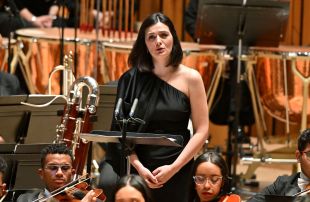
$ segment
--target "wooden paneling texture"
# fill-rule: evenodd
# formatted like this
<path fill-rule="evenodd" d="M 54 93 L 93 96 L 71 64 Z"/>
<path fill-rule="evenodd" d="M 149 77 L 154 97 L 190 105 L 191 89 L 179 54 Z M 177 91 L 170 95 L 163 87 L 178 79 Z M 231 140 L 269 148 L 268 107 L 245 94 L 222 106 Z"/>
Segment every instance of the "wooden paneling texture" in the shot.
<path fill-rule="evenodd" d="M 173 22 L 178 35 L 182 41 L 184 39 L 183 26 L 183 16 L 184 10 L 186 5 L 185 0 L 140 0 L 140 6 L 139 13 L 140 21 L 144 21 L 142 20 L 149 15 L 154 12 L 161 12 L 168 16 L 172 21 Z"/>
<path fill-rule="evenodd" d="M 290 9 L 290 15 L 288 20 L 287 29 L 284 39 L 281 44 L 290 45 L 310 45 L 310 0 L 291 0 Z M 191 41 L 190 37 L 184 32 L 183 19 L 184 12 L 190 0 L 140 0 L 139 19 L 141 22 L 147 16 L 154 12 L 162 12 L 171 18 L 174 24 L 177 31 L 178 35 L 182 41 Z"/>

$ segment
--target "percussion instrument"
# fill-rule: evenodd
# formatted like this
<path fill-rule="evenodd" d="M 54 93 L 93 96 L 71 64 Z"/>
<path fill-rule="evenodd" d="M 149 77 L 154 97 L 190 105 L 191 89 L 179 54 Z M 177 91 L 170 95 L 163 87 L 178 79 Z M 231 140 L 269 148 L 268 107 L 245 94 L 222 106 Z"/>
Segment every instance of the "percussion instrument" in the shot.
<path fill-rule="evenodd" d="M 8 62 L 9 53 L 8 49 L 9 43 L 8 38 L 2 38 L 2 43 L 0 43 L 0 71 L 7 71 L 7 66 L 8 66 L 7 62 Z M 11 63 L 11 68 L 12 68 L 10 73 L 15 73 L 15 69 L 17 62 L 17 56 L 16 51 L 17 53 L 16 45 L 16 41 L 15 39 L 11 39 L 10 43 L 11 47 L 11 51 L 13 52 L 13 55 Z"/>
<path fill-rule="evenodd" d="M 249 49 L 255 57 L 256 62 L 255 75 L 257 82 L 257 88 L 259 96 L 263 106 L 270 115 L 281 121 L 289 123 L 301 123 L 301 130 L 306 129 L 309 116 L 310 116 L 309 99 L 309 87 L 310 67 L 309 62 L 310 48 L 304 47 L 282 46 L 275 48 L 253 47 Z"/>
<path fill-rule="evenodd" d="M 292 126 L 296 129 L 301 131 L 306 129 L 310 112 L 309 107 L 309 84 L 310 68 L 309 64 L 310 60 L 309 56 L 310 52 L 310 48 L 305 47 L 285 46 L 277 47 L 249 47 L 250 55 L 241 59 L 247 62 L 246 74 L 251 94 L 256 127 L 259 147 L 259 151 L 254 153 L 253 158 L 242 157 L 240 162 L 244 163 L 248 161 L 251 163 L 247 171 L 241 178 L 250 179 L 260 162 L 265 163 L 283 163 L 296 165 L 295 153 L 297 136 L 299 131 L 295 134 L 290 131 Z M 265 121 L 265 111 L 272 117 L 284 123 L 286 127 L 280 128 L 285 130 L 285 140 L 277 135 L 272 138 L 267 131 L 267 127 Z M 272 150 L 267 150 L 267 143 L 272 141 L 272 139 L 281 144 L 274 145 Z"/>
<path fill-rule="evenodd" d="M 216 88 L 219 82 L 220 77 L 223 73 L 225 68 L 226 62 L 229 58 L 226 54 L 226 46 L 210 45 L 203 45 L 196 43 L 185 42 L 181 42 L 181 46 L 183 50 L 184 55 L 182 63 L 183 64 L 199 71 L 202 76 L 205 86 L 207 93 L 209 107 L 211 105 L 214 97 Z M 133 42 L 103 42 L 102 44 L 104 63 L 102 72 L 107 72 L 103 74 L 109 77 L 104 80 L 116 80 L 129 68 L 127 62 L 128 57 L 133 45 Z"/>
<path fill-rule="evenodd" d="M 46 28 L 42 29 L 38 28 L 24 28 L 16 31 L 18 43 L 19 43 L 18 55 L 21 61 L 23 68 L 26 73 L 25 76 L 30 93 L 47 93 L 48 77 L 53 68 L 60 63 L 60 55 L 59 51 L 62 32 L 60 28 Z M 76 77 L 87 75 L 98 75 L 97 81 L 101 83 L 105 82 L 99 68 L 101 64 L 95 59 L 96 55 L 96 49 L 98 45 L 95 30 L 91 32 L 82 32 L 77 29 L 77 37 L 75 40 L 75 30 L 70 28 L 64 28 L 64 53 L 74 50 L 74 42 L 77 41 L 77 61 L 75 71 L 74 73 Z M 98 35 L 98 41 L 117 41 L 125 39 L 125 32 L 117 33 L 111 38 L 100 33 Z M 56 75 L 53 81 L 52 92 L 58 94 L 60 90 L 59 83 L 59 75 Z M 132 38 L 127 38 L 128 40 L 132 40 Z M 99 52 L 101 50 L 99 46 L 98 48 Z"/>

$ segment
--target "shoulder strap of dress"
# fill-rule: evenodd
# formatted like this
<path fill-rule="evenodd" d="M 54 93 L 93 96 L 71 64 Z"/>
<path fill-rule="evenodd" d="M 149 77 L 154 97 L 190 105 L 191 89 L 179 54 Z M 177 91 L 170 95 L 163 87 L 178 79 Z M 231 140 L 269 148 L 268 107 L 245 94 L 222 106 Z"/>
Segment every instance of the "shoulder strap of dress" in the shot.
<path fill-rule="evenodd" d="M 147 127 L 149 123 L 149 121 L 154 111 L 155 105 L 157 101 L 158 94 L 160 89 L 161 83 L 159 79 L 155 79 L 155 83 L 154 81 L 152 87 L 152 92 L 150 96 L 146 99 L 147 98 L 143 99 L 148 103 L 144 103 L 148 106 L 146 111 L 145 112 L 144 117 L 142 118 L 145 122 L 145 124 L 141 124 L 138 130 L 138 132 L 144 132 Z M 142 96 L 143 96 L 141 92 L 140 94 Z"/>

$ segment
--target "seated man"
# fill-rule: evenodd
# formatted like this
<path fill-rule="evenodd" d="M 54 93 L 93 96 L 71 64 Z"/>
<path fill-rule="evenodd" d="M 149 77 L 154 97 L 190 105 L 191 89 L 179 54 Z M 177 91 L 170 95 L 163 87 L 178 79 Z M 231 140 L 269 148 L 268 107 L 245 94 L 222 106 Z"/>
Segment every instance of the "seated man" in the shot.
<path fill-rule="evenodd" d="M 248 202 L 252 202 L 265 201 L 265 195 L 274 195 L 287 196 L 291 196 L 298 193 L 298 192 L 303 191 L 310 188 L 309 186 L 310 182 L 310 129 L 306 129 L 306 130 L 302 132 L 298 139 L 298 148 L 296 151 L 296 158 L 300 164 L 301 172 L 296 173 L 289 176 L 279 176 L 274 183 L 266 187 L 262 192 L 258 193 L 248 200 Z"/>
<path fill-rule="evenodd" d="M 0 159 L 0 201 L 2 201 L 2 198 L 6 197 L 3 195 L 5 195 L 4 190 L 5 192 L 6 185 L 3 181 L 5 172 L 7 168 L 7 165 L 5 161 L 1 156 Z"/>
<path fill-rule="evenodd" d="M 33 201 L 37 199 L 45 198 L 49 198 L 52 192 L 66 185 L 72 181 L 72 177 L 75 173 L 75 171 L 72 167 L 73 157 L 72 153 L 65 145 L 53 144 L 43 149 L 41 153 L 41 167 L 38 172 L 45 185 L 45 189 L 41 191 L 36 191 L 28 193 L 23 194 L 17 198 L 17 202 Z M 95 195 L 94 191 L 89 191 L 84 197 L 81 201 L 84 202 L 92 202 L 96 201 Z"/>

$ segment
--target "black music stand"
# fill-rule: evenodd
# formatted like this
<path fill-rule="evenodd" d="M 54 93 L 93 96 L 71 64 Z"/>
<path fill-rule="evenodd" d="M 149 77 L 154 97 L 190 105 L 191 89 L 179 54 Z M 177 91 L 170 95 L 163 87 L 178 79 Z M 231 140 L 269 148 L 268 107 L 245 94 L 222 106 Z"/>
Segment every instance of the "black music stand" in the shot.
<path fill-rule="evenodd" d="M 243 44 L 249 46 L 278 46 L 281 39 L 283 39 L 288 18 L 289 12 L 289 0 L 247 0 L 245 5 L 243 5 L 243 0 L 200 0 L 199 2 L 196 34 L 200 43 L 211 44 L 218 44 L 231 46 L 232 45 L 238 45 L 241 38 Z"/>
<path fill-rule="evenodd" d="M 55 139 L 55 135 L 56 125 L 59 124 L 61 118 L 59 114 L 62 112 L 65 104 L 65 99 L 56 99 L 53 103 L 48 106 L 44 107 L 34 107 L 28 106 L 21 104 L 21 102 L 34 104 L 37 105 L 48 102 L 55 98 L 55 96 L 43 95 L 15 95 L 13 96 L 2 96 L 0 100 L 0 134 L 4 139 L 6 143 L 24 143 L 28 144 L 39 143 L 51 143 Z"/>
<path fill-rule="evenodd" d="M 227 161 L 231 174 L 233 177 L 233 186 L 235 186 L 236 166 L 238 154 L 238 147 L 237 136 L 239 132 L 239 121 L 241 89 L 240 83 L 241 77 L 241 59 L 244 46 L 278 46 L 281 39 L 283 39 L 289 12 L 289 0 L 205 0 L 200 0 L 198 8 L 196 32 L 199 43 L 218 44 L 229 46 L 238 46 L 238 54 L 234 54 L 237 58 L 237 68 L 235 88 L 235 111 L 232 123 L 232 134 L 235 134 L 234 140 L 229 131 L 227 151 Z M 233 148 L 231 144 L 232 140 L 234 144 Z M 230 150 L 234 151 L 230 155 Z"/>
<path fill-rule="evenodd" d="M 41 150 L 50 144 L 1 144 L 0 148 L 0 157 L 4 158 L 8 165 L 8 168 L 4 180 L 6 182 L 8 190 L 10 190 L 8 194 L 5 199 L 11 199 L 15 198 L 15 202 L 18 195 L 28 190 L 32 190 L 37 189 L 44 188 L 44 184 L 37 173 L 37 169 L 41 167 Z"/>
<path fill-rule="evenodd" d="M 183 144 L 183 137 L 179 135 L 162 134 L 144 133 L 126 132 L 126 136 L 125 143 L 128 147 L 131 147 L 138 144 L 145 145 L 171 146 L 176 147 L 181 147 Z M 80 137 L 90 141 L 108 143 L 119 143 L 123 144 L 123 135 L 121 131 L 105 131 L 95 130 L 97 131 L 93 131 L 89 134 L 90 133 L 82 133 L 81 132 Z M 127 160 L 127 174 L 130 174 L 130 164 L 129 159 L 128 157 L 129 153 L 123 153 L 122 151 L 122 162 L 124 162 L 126 158 Z M 121 174 L 126 174 L 126 170 L 122 169 Z"/>

